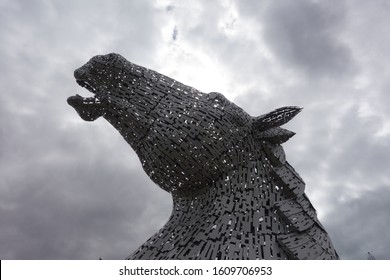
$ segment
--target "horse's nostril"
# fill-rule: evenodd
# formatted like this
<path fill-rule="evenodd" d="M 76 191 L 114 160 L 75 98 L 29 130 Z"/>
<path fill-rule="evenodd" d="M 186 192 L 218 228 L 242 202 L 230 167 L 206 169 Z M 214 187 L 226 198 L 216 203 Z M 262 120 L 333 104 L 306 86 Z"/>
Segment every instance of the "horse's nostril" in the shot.
<path fill-rule="evenodd" d="M 85 74 L 85 70 L 81 68 L 79 68 L 74 71 L 74 76 L 76 79 L 77 80 L 81 80 L 82 78 Z"/>

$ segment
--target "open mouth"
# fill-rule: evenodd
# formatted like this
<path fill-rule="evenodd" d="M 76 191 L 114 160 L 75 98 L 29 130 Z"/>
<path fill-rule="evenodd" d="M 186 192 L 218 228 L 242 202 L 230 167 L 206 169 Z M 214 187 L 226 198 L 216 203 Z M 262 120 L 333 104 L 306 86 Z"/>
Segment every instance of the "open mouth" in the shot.
<path fill-rule="evenodd" d="M 86 121 L 93 121 L 105 114 L 105 110 L 103 102 L 99 98 L 95 96 L 91 97 L 84 97 L 77 94 L 72 96 L 67 99 L 67 103 L 74 108 L 82 119 Z M 96 94 L 97 90 L 87 82 L 79 78 L 77 74 L 76 74 L 78 70 L 75 71 L 76 82 L 81 86 L 85 88 L 94 94 Z"/>
<path fill-rule="evenodd" d="M 95 94 L 96 93 L 96 89 L 92 86 L 90 85 L 86 82 L 82 80 L 77 79 L 76 81 L 80 86 L 85 88 L 91 92 Z"/>

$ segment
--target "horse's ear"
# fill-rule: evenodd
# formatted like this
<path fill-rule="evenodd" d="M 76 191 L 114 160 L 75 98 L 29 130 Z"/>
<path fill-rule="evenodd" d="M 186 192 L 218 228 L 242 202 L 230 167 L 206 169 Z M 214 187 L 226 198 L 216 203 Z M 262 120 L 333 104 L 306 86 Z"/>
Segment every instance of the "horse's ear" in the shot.
<path fill-rule="evenodd" d="M 294 106 L 289 106 L 285 107 L 282 107 L 263 115 L 254 118 L 253 121 L 253 131 L 256 132 L 261 132 L 269 129 L 278 127 L 288 122 L 289 121 L 299 113 L 303 108 L 298 107 Z"/>
<path fill-rule="evenodd" d="M 270 143 L 275 144 L 281 144 L 287 141 L 292 137 L 296 134 L 295 133 L 291 131 L 281 128 L 277 127 L 275 128 L 271 128 L 267 130 L 263 131 L 254 131 L 253 134 L 255 138 L 270 142 Z"/>

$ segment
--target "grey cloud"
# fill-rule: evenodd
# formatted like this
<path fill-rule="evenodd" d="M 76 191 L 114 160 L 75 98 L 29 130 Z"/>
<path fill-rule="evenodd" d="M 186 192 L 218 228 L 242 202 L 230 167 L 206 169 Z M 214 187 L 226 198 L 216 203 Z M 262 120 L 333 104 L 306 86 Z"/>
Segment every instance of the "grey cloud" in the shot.
<path fill-rule="evenodd" d="M 44 114 L 21 116 L 4 114 L 6 107 L 1 110 L 5 141 L 2 141 L 1 182 L 2 195 L 0 199 L 1 210 L 0 223 L 4 229 L 0 243 L 2 258 L 11 259 L 88 259 L 109 258 L 120 259 L 125 257 L 147 238 L 146 234 L 153 234 L 168 218 L 170 206 L 169 196 L 152 183 L 143 173 L 139 174 L 141 167 L 136 156 L 111 127 L 102 125 L 104 121 L 98 122 L 94 125 L 85 123 L 68 127 L 61 125 L 55 113 L 51 111 Z M 62 98 L 62 106 L 67 106 L 66 101 Z"/>
<path fill-rule="evenodd" d="M 153 59 L 150 54 L 156 51 L 161 39 L 159 18 L 165 13 L 155 8 L 150 2 L 140 1 L 124 1 L 120 0 L 110 1 L 82 1 L 50 2 L 38 0 L 32 1 L 21 1 L 4 11 L 1 20 L 5 27 L 1 31 L 1 36 L 9 42 L 6 54 L 11 53 L 20 57 L 21 55 L 28 59 L 38 59 L 51 60 L 50 64 L 61 61 L 70 61 L 66 57 L 73 57 L 83 63 L 93 55 L 115 51 L 120 52 L 129 57 L 137 57 L 150 63 Z M 77 59 L 73 54 L 78 53 Z"/>
<path fill-rule="evenodd" d="M 177 40 L 178 34 L 178 30 L 176 26 L 175 26 L 172 33 L 172 39 L 173 41 Z"/>
<path fill-rule="evenodd" d="M 169 12 L 173 11 L 175 8 L 175 6 L 173 5 L 170 5 L 166 6 L 166 11 Z"/>
<path fill-rule="evenodd" d="M 323 3 L 311 1 L 301 1 L 287 1 L 273 2 L 266 7 L 263 12 L 264 26 L 264 38 L 278 60 L 284 63 L 288 62 L 290 67 L 295 67 L 304 71 L 306 76 L 315 77 L 323 77 L 340 78 L 340 76 L 349 75 L 355 71 L 354 59 L 351 52 L 347 46 L 343 44 L 341 38 L 344 25 L 345 9 L 342 2 Z"/>
<path fill-rule="evenodd" d="M 102 120 L 91 123 L 82 122 L 66 101 L 67 97 L 76 93 L 89 95 L 74 82 L 73 70 L 87 61 L 91 56 L 112 51 L 120 52 L 127 56 L 135 56 L 142 61 L 152 61 L 160 34 L 158 27 L 159 11 L 144 1 L 103 1 L 91 4 L 86 1 L 49 2 L 45 1 L 15 1 L 1 11 L 0 39 L 8 44 L 0 45 L 1 77 L 2 93 L 0 97 L 0 192 L 0 223 L 3 229 L 0 238 L 0 253 L 2 259 L 110 259 L 122 259 L 132 252 L 160 227 L 168 219 L 171 203 L 169 195 L 158 188 L 140 171 L 142 167 L 136 155 L 115 130 Z"/>
<path fill-rule="evenodd" d="M 333 196 L 331 207 L 332 210 L 325 224 L 332 233 L 334 244 L 338 249 L 343 259 L 366 259 L 369 251 L 378 259 L 389 259 L 388 253 L 390 238 L 388 227 L 390 220 L 388 213 L 388 203 L 390 199 L 390 190 L 389 186 L 377 186 L 376 190 L 367 192 L 360 197 L 343 202 L 338 202 L 337 194 Z"/>
<path fill-rule="evenodd" d="M 145 213 L 148 207 L 153 209 L 148 215 L 161 215 L 161 204 L 156 195 L 150 199 L 148 192 L 155 192 L 155 186 L 149 186 L 137 175 L 138 171 L 118 170 L 104 164 L 88 166 L 78 166 L 79 170 L 53 162 L 49 166 L 35 162 L 36 167 L 26 165 L 28 172 L 23 173 L 24 177 L 6 182 L 18 187 L 2 198 L 2 207 L 1 225 L 8 225 L 2 235 L 2 258 L 13 259 L 90 259 L 107 258 L 121 259 L 134 250 L 134 242 L 143 243 L 146 238 L 145 233 L 153 234 L 164 221 L 150 221 L 156 224 L 154 228 L 145 228 Z M 6 201 L 18 201 L 12 204 Z M 165 213 L 167 219 L 169 213 Z"/>

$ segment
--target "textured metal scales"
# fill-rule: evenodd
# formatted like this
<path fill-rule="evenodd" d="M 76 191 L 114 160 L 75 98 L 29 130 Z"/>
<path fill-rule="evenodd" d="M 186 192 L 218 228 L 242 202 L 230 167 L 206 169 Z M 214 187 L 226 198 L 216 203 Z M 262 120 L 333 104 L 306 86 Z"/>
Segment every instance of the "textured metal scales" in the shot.
<path fill-rule="evenodd" d="M 94 97 L 86 98 L 77 95 L 68 98 L 68 102 L 85 121 L 92 121 L 102 116 L 115 127 L 136 152 L 146 173 L 159 186 L 173 195 L 173 210 L 168 222 L 133 253 L 127 259 L 339 259 L 326 231 L 318 220 L 315 210 L 304 192 L 305 184 L 298 174 L 287 162 L 281 144 L 295 134 L 279 127 L 294 117 L 301 109 L 297 107 L 283 107 L 258 117 L 252 117 L 218 92 L 204 93 L 156 72 L 134 64 L 116 53 L 102 56 L 96 56 L 74 73 L 76 79 L 79 84 L 94 93 Z"/>

